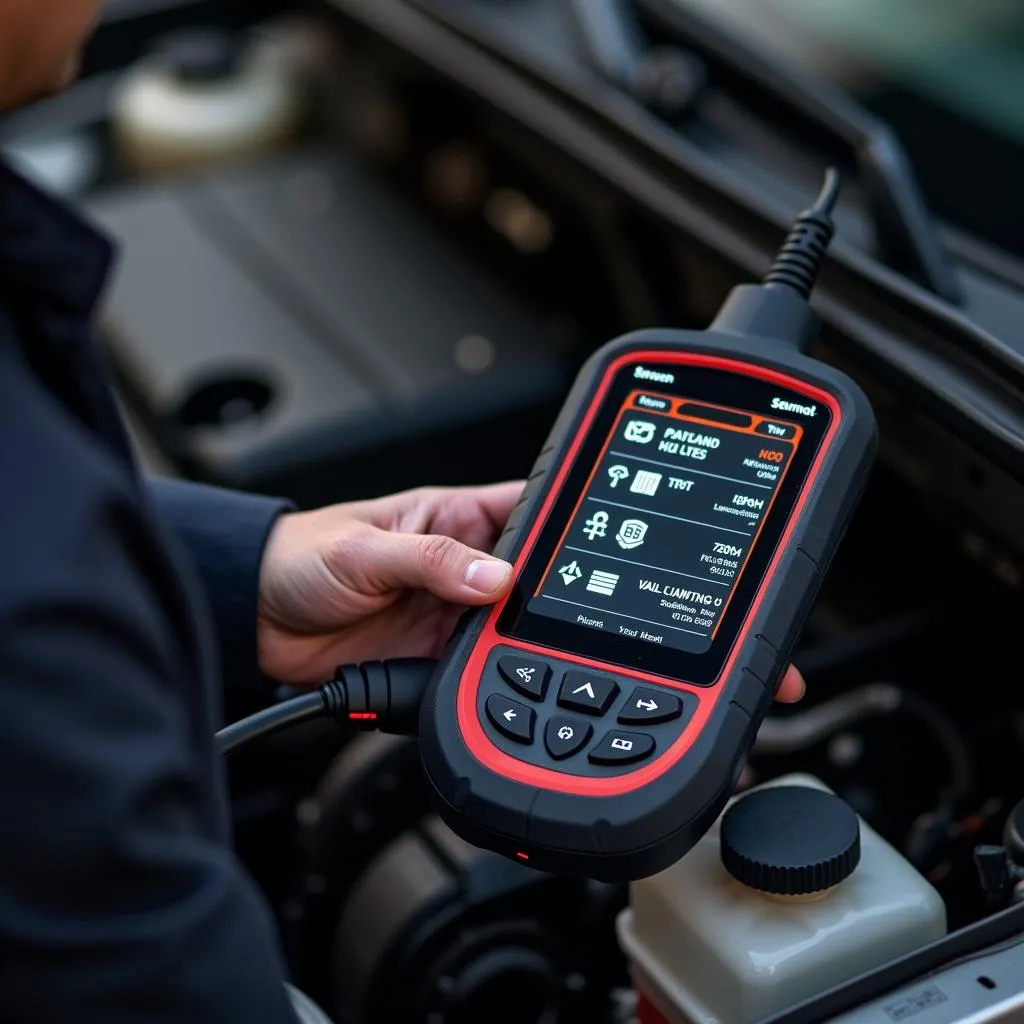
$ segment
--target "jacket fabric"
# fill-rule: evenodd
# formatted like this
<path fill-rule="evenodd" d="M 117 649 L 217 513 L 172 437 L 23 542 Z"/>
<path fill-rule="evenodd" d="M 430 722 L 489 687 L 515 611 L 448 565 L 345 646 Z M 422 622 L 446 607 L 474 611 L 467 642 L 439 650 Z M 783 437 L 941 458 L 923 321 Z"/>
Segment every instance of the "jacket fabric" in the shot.
<path fill-rule="evenodd" d="M 112 263 L 111 244 L 74 214 L 0 166 L 0 1019 L 9 1023 L 66 1021 L 101 1024 L 293 1024 L 295 1018 L 283 985 L 284 970 L 270 913 L 230 847 L 225 784 L 212 742 L 221 714 L 222 684 L 261 687 L 256 658 L 256 609 L 259 566 L 269 530 L 286 503 L 182 482 L 145 480 L 137 469 L 90 326 Z"/>

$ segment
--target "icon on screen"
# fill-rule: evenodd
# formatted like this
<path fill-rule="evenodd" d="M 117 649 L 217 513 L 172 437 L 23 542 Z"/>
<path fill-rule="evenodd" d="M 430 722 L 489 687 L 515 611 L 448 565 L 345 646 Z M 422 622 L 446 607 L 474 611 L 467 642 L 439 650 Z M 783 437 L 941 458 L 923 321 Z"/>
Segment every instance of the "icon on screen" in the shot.
<path fill-rule="evenodd" d="M 626 440 L 635 443 L 646 444 L 653 440 L 656 429 L 655 424 L 648 421 L 632 420 L 626 426 L 624 434 Z"/>
<path fill-rule="evenodd" d="M 648 528 L 648 524 L 638 519 L 627 519 L 621 524 L 615 538 L 619 545 L 626 550 L 631 550 L 637 548 L 643 544 Z"/>
<path fill-rule="evenodd" d="M 587 586 L 587 591 L 609 596 L 613 595 L 617 584 L 619 580 L 619 575 L 599 570 L 594 570 L 589 578 Z"/>
<path fill-rule="evenodd" d="M 571 562 L 558 570 L 566 586 L 581 578 L 583 574 L 576 560 Z"/>
<path fill-rule="evenodd" d="M 585 522 L 583 531 L 589 540 L 604 538 L 606 536 L 609 518 L 609 513 L 602 511 L 597 512 Z"/>
<path fill-rule="evenodd" d="M 630 492 L 648 496 L 654 496 L 657 492 L 663 477 L 660 473 L 643 470 L 638 470 L 630 486 Z"/>
<path fill-rule="evenodd" d="M 609 468 L 608 473 L 611 480 L 610 486 L 614 489 L 620 482 L 629 477 L 629 470 L 626 466 L 620 465 L 616 465 Z"/>

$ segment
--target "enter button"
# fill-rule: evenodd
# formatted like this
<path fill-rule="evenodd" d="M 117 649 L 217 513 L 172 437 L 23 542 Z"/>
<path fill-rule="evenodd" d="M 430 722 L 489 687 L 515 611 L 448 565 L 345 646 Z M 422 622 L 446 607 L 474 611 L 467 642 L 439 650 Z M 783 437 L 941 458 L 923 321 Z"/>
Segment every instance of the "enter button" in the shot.
<path fill-rule="evenodd" d="M 654 724 L 674 720 L 682 714 L 682 702 L 677 696 L 652 689 L 637 687 L 632 693 L 624 705 L 617 719 L 620 724 Z"/>

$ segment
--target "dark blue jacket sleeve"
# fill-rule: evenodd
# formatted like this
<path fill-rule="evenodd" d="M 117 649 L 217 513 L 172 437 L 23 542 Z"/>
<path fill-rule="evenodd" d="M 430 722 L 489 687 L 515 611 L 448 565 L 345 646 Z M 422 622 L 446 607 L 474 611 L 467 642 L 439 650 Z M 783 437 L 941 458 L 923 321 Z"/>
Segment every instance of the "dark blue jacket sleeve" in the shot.
<path fill-rule="evenodd" d="M 278 516 L 292 507 L 286 501 L 182 481 L 150 478 L 149 486 L 161 518 L 186 549 L 203 582 L 217 628 L 223 679 L 227 687 L 254 685 L 260 680 L 257 658 L 257 613 L 260 564 L 270 531 Z"/>
<path fill-rule="evenodd" d="M 7 1024 L 71 1021 L 81 1024 L 295 1024 L 270 912 L 231 851 L 223 824 L 225 786 L 212 748 L 214 665 L 202 653 L 203 623 L 192 619 L 191 584 L 176 569 L 132 480 L 30 381 L 0 360 L 0 838 L 0 1018 Z"/>

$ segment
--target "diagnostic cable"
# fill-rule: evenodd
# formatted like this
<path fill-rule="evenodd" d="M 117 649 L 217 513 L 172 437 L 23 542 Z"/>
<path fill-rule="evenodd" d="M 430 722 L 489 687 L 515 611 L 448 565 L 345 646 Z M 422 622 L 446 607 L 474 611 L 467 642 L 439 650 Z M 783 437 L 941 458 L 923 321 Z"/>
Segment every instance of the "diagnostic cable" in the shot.
<path fill-rule="evenodd" d="M 432 659 L 409 658 L 339 666 L 333 679 L 314 690 L 272 705 L 219 731 L 215 736 L 218 753 L 227 755 L 256 740 L 299 724 L 320 718 L 330 718 L 339 723 L 365 730 L 408 736 L 416 734 L 422 699 L 436 664 Z"/>

